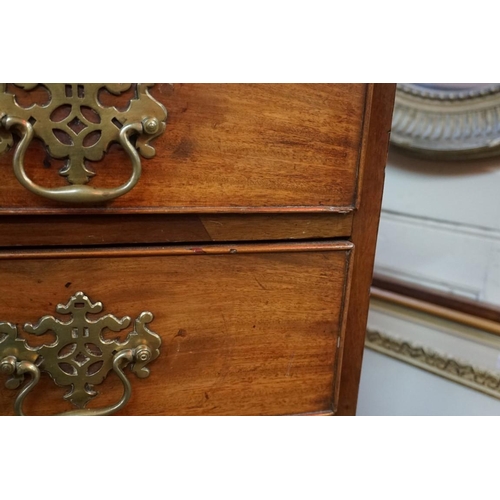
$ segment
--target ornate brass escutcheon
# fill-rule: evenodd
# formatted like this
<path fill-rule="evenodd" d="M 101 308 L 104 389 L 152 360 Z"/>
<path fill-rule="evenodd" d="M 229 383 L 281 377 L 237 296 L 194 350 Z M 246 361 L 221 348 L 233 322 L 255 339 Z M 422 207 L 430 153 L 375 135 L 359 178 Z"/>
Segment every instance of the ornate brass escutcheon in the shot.
<path fill-rule="evenodd" d="M 95 203 L 107 201 L 123 195 L 132 189 L 138 182 L 142 169 L 140 157 L 151 158 L 156 152 L 149 142 L 165 132 L 167 113 L 166 109 L 148 93 L 148 89 L 155 84 L 11 84 L 15 87 L 30 92 L 42 87 L 48 94 L 48 102 L 24 107 L 19 104 L 14 93 L 9 92 L 8 84 L 0 84 L 0 153 L 9 150 L 14 144 L 12 131 L 16 131 L 21 138 L 15 152 L 13 162 L 14 173 L 20 183 L 28 190 L 38 195 L 61 202 L 74 203 Z M 24 158 L 34 136 L 41 139 L 52 157 L 65 160 L 65 165 L 59 172 L 71 185 L 53 188 L 42 187 L 34 183 L 25 173 Z M 112 142 L 119 142 L 128 155 L 132 163 L 132 174 L 128 181 L 115 188 L 98 188 L 86 185 L 94 174 L 88 163 L 101 160 Z M 105 106 L 101 103 L 100 94 L 103 89 L 117 96 L 132 89 L 134 93 L 125 110 L 120 110 L 113 106 Z"/>
<path fill-rule="evenodd" d="M 128 364 L 131 371 L 141 378 L 149 376 L 149 369 L 145 366 L 158 357 L 161 340 L 157 334 L 148 329 L 147 324 L 154 320 L 151 312 L 142 312 L 134 323 L 134 328 L 123 342 L 103 339 L 102 333 L 106 328 L 117 333 L 130 326 L 131 318 L 127 316 L 120 319 L 109 314 L 94 320 L 89 319 L 86 315 L 99 313 L 104 309 L 101 302 L 94 303 L 82 292 L 78 292 L 65 304 L 59 304 L 56 309 L 58 313 L 71 316 L 70 321 L 63 321 L 52 316 L 44 316 L 34 325 L 28 322 L 24 326 L 24 331 L 30 334 L 41 335 L 48 331 L 55 333 L 56 339 L 54 343 L 31 348 L 24 339 L 19 338 L 17 327 L 9 322 L 0 322 L 0 373 L 9 376 L 5 386 L 10 389 L 17 389 L 23 384 L 26 373 L 32 377 L 21 390 L 15 402 L 15 415 L 23 415 L 23 401 L 40 380 L 40 372 L 47 372 L 57 385 L 70 388 L 64 397 L 80 409 L 67 412 L 62 415 L 109 415 L 121 409 L 131 397 L 131 386 L 123 370 Z M 93 386 L 102 383 L 112 369 L 123 383 L 124 391 L 123 396 L 117 403 L 107 407 L 96 409 L 84 409 L 88 402 L 98 394 Z"/>

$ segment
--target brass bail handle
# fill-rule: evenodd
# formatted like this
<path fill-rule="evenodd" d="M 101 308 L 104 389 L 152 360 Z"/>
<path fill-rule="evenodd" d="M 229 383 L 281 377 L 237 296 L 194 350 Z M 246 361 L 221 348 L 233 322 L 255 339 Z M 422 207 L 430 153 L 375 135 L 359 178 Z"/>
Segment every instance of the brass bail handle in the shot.
<path fill-rule="evenodd" d="M 134 349 L 127 349 L 119 352 L 114 356 L 112 366 L 114 371 L 122 383 L 124 391 L 122 396 L 118 402 L 112 405 L 102 408 L 73 410 L 56 415 L 57 416 L 105 416 L 114 414 L 125 406 L 130 399 L 132 391 L 131 385 L 123 370 L 122 365 L 126 365 L 139 359 L 144 359 L 151 356 L 150 349 L 146 346 L 142 346 Z M 14 412 L 16 416 L 25 416 L 23 409 L 23 403 L 27 396 L 34 388 L 40 380 L 40 371 L 34 363 L 27 361 L 18 361 L 14 356 L 9 356 L 0 361 L 0 373 L 7 375 L 13 375 L 19 377 L 29 374 L 32 378 L 23 388 L 19 393 L 14 404 Z"/>
<path fill-rule="evenodd" d="M 141 380 L 150 376 L 149 364 L 160 356 L 161 337 L 150 329 L 149 325 L 154 319 L 152 312 L 142 311 L 134 321 L 130 316 L 118 317 L 111 314 L 99 315 L 104 309 L 102 302 L 94 302 L 84 292 L 78 291 L 65 303 L 58 304 L 55 311 L 69 319 L 63 320 L 47 314 L 35 323 L 24 323 L 23 329 L 26 334 L 40 336 L 51 330 L 56 336 L 56 342 L 33 347 L 19 333 L 18 325 L 5 321 L 0 321 L 0 374 L 8 377 L 5 386 L 12 390 L 20 390 L 14 405 L 14 414 L 24 416 L 23 406 L 25 399 L 34 389 L 40 379 L 40 373 L 45 372 L 58 386 L 68 388 L 64 398 L 78 408 L 61 414 L 71 416 L 97 416 L 110 415 L 125 407 L 131 396 L 131 384 L 124 372 L 126 367 Z M 123 395 L 116 404 L 96 409 L 86 409 L 87 404 L 99 394 L 93 387 L 102 383 L 112 370 L 123 384 Z M 109 340 L 102 337 L 105 330 L 120 332 L 130 329 L 124 341 L 117 339 Z"/>
<path fill-rule="evenodd" d="M 148 91 L 154 84 L 139 83 L 135 84 L 112 84 L 98 83 L 76 84 L 47 83 L 42 84 L 0 84 L 0 155 L 14 146 L 13 130 L 21 136 L 14 153 L 13 162 L 14 173 L 21 185 L 34 194 L 63 203 L 89 203 L 94 204 L 108 201 L 128 193 L 138 182 L 142 173 L 141 158 L 154 158 L 155 148 L 151 143 L 165 132 L 168 112 Z M 65 164 L 58 174 L 66 179 L 68 185 L 60 187 L 42 187 L 31 180 L 25 171 L 24 160 L 33 137 L 41 140 L 50 158 L 65 159 Z M 132 166 L 132 173 L 128 181 L 114 188 L 94 187 L 88 183 L 95 174 L 88 163 L 101 161 L 111 145 L 116 142 L 120 144 L 130 159 Z M 43 91 L 48 95 L 48 102 L 24 107 L 17 102 L 16 92 L 21 89 L 27 93 Z M 101 90 L 116 96 L 132 91 L 126 107 L 105 106 L 101 101 Z"/>
<path fill-rule="evenodd" d="M 158 125 L 156 118 L 148 118 L 142 123 L 133 123 L 123 126 L 118 137 L 120 144 L 127 153 L 132 163 L 132 174 L 128 181 L 119 187 L 107 189 L 78 184 L 52 188 L 45 188 L 37 185 L 27 176 L 24 166 L 24 158 L 27 150 L 34 136 L 33 127 L 29 121 L 11 116 L 4 116 L 1 121 L 2 126 L 7 130 L 15 128 L 21 132 L 22 137 L 14 153 L 13 166 L 14 173 L 19 182 L 28 190 L 40 196 L 61 202 L 72 203 L 97 203 L 111 200 L 127 193 L 136 185 L 141 175 L 142 170 L 141 161 L 138 153 L 130 141 L 130 137 L 134 132 L 141 133 L 147 133 L 155 129 Z"/>

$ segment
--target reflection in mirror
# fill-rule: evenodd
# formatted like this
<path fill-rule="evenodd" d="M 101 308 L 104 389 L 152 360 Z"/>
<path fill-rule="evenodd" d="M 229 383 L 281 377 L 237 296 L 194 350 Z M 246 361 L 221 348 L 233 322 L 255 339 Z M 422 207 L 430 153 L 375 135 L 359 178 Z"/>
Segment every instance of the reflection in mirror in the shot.
<path fill-rule="evenodd" d="M 500 320 L 500 156 L 494 158 L 494 153 L 500 153 L 500 85 L 480 83 L 418 83 L 414 84 L 398 84 L 398 109 L 394 117 L 392 142 L 394 146 L 389 153 L 375 269 L 381 280 L 399 281 L 402 287 L 413 287 L 417 296 L 426 291 L 436 293 L 431 301 L 452 304 L 469 311 L 475 308 L 486 318 Z M 405 103 L 412 103 L 411 113 L 404 110 Z"/>
<path fill-rule="evenodd" d="M 359 415 L 500 415 L 500 88 L 498 84 L 446 83 L 398 84 L 390 150 L 387 165 L 376 255 L 374 276 L 358 409 Z"/>

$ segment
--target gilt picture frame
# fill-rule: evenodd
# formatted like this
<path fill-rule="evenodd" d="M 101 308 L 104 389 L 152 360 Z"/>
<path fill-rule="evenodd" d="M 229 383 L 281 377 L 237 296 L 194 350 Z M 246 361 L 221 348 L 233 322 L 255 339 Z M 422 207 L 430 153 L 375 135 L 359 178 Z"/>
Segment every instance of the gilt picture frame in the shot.
<path fill-rule="evenodd" d="M 417 157 L 436 160 L 465 160 L 490 157 L 500 154 L 500 84 L 417 84 L 400 83 L 397 88 L 391 135 L 391 144 L 403 152 Z"/>

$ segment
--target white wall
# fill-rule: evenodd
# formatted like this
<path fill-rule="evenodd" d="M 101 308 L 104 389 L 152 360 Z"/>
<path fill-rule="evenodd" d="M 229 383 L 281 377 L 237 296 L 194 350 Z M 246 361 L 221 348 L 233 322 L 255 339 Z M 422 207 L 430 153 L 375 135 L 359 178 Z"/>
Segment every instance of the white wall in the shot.
<path fill-rule="evenodd" d="M 464 415 L 500 415 L 500 401 L 494 398 L 481 393 L 379 353 L 365 349 L 357 412 L 357 416 L 432 415 L 443 415 L 447 416 Z"/>
<path fill-rule="evenodd" d="M 391 150 L 389 155 L 375 267 L 376 271 L 412 282 L 500 306 L 500 158 L 461 163 L 457 162 L 431 162 L 412 158 Z"/>

